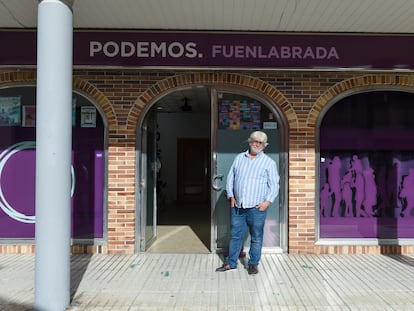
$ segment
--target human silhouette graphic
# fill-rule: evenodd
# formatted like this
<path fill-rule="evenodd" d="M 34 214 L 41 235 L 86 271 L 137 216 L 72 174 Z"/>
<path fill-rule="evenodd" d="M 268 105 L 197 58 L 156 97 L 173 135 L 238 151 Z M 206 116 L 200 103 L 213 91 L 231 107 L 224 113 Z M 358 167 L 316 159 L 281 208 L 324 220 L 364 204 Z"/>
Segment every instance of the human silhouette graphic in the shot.
<path fill-rule="evenodd" d="M 401 186 L 399 196 L 400 199 L 402 204 L 402 209 L 400 215 L 401 217 L 405 217 L 405 216 L 407 212 L 411 214 L 412 210 L 414 206 L 414 169 L 410 167 L 409 172 L 409 174 L 402 177 Z"/>
<path fill-rule="evenodd" d="M 377 189 L 375 181 L 375 176 L 373 168 L 369 168 L 363 171 L 363 175 L 365 183 L 365 192 L 363 204 L 364 209 L 367 216 L 373 216 L 374 208 L 374 207 L 377 203 Z"/>
<path fill-rule="evenodd" d="M 351 162 L 351 167 L 353 174 L 353 185 L 354 191 L 355 209 L 356 217 L 361 217 L 366 216 L 363 207 L 363 202 L 365 198 L 365 183 L 363 173 L 362 163 L 358 156 L 354 155 Z"/>
<path fill-rule="evenodd" d="M 341 189 L 342 201 L 344 205 L 344 216 L 346 217 L 350 217 L 354 216 L 353 205 L 353 193 L 352 189 L 353 181 L 353 175 L 352 171 L 348 171 L 343 177 L 341 181 Z"/>
<path fill-rule="evenodd" d="M 332 161 L 328 164 L 328 181 L 332 194 L 332 201 L 333 199 L 332 209 L 330 213 L 329 212 L 329 216 L 334 217 L 339 217 L 341 198 L 340 172 L 341 166 L 341 161 L 339 157 L 335 156 Z"/>
<path fill-rule="evenodd" d="M 328 183 L 325 183 L 322 188 L 320 194 L 320 201 L 321 207 L 320 212 L 323 217 L 324 217 L 328 216 L 329 204 L 329 200 L 332 194 L 330 187 Z"/>

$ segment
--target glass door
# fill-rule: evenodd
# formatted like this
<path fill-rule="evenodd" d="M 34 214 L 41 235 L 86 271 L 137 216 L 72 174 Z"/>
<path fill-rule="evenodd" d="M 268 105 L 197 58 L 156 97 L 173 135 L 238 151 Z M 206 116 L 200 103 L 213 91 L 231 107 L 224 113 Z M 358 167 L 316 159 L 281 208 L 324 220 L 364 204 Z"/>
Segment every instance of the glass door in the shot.
<path fill-rule="evenodd" d="M 267 134 L 269 144 L 264 151 L 275 160 L 279 168 L 280 138 L 280 131 L 276 115 L 264 104 L 258 100 L 248 95 L 224 91 L 214 91 L 212 96 L 215 100 L 212 118 L 215 124 L 213 131 L 216 139 L 213 143 L 212 186 L 213 191 L 212 198 L 213 221 L 215 232 L 212 243 L 216 250 L 227 251 L 230 235 L 230 207 L 226 195 L 225 188 L 227 175 L 234 158 L 239 153 L 248 150 L 248 138 L 253 131 L 260 130 Z M 264 249 L 282 249 L 281 228 L 281 221 L 283 212 L 280 208 L 281 191 L 278 197 L 268 210 L 264 236 Z M 244 247 L 249 247 L 249 240 L 247 236 Z"/>
<path fill-rule="evenodd" d="M 147 115 L 143 123 L 141 137 L 142 144 L 141 153 L 141 177 L 140 186 L 142 207 L 141 228 L 141 251 L 145 251 L 155 240 L 157 235 L 157 204 L 156 195 L 157 173 L 157 155 L 156 150 L 157 130 L 156 113 L 151 110 Z"/>

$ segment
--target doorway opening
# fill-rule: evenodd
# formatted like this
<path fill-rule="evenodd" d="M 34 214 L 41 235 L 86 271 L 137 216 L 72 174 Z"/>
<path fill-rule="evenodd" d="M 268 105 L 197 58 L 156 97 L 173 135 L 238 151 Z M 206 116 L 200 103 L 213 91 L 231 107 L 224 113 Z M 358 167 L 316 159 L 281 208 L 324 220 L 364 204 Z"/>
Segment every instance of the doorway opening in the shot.
<path fill-rule="evenodd" d="M 205 87 L 194 87 L 194 88 L 176 91 L 165 96 L 153 105 L 148 116 L 152 115 L 154 119 L 155 136 L 155 189 L 156 211 L 154 211 L 156 239 L 147 245 L 145 251 L 161 253 L 210 253 L 211 225 L 210 192 L 210 145 L 211 137 L 210 120 L 211 110 L 210 89 Z"/>
<path fill-rule="evenodd" d="M 270 144 L 266 149 L 266 153 L 273 158 L 279 167 L 280 181 L 280 193 L 269 209 L 265 227 L 264 244 L 264 251 L 275 252 L 283 252 L 287 250 L 287 222 L 286 189 L 285 184 L 287 151 L 286 144 L 286 121 L 276 107 L 259 93 L 248 90 L 219 87 L 194 86 L 186 89 L 176 90 L 159 99 L 148 110 L 139 129 L 140 149 L 137 160 L 139 164 L 139 195 L 138 226 L 136 243 L 140 251 L 159 253 L 197 253 L 226 252 L 229 240 L 230 212 L 225 192 L 226 179 L 232 160 L 238 153 L 246 151 L 248 147 L 247 140 L 253 130 L 262 130 L 268 135 Z"/>

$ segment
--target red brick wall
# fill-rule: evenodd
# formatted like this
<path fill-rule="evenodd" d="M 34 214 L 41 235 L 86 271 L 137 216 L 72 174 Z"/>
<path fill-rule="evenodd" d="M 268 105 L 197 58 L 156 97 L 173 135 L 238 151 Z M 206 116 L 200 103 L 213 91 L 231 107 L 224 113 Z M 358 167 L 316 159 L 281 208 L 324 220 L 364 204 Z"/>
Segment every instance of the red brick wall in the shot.
<path fill-rule="evenodd" d="M 319 115 L 323 108 L 338 96 L 362 89 L 371 89 L 385 87 L 398 87 L 406 90 L 414 86 L 414 74 L 354 72 L 339 71 L 335 72 L 258 71 L 232 72 L 209 71 L 191 72 L 184 71 L 126 70 L 74 70 L 74 89 L 85 93 L 101 107 L 108 121 L 108 244 L 101 246 L 72 246 L 73 253 L 91 252 L 98 253 L 133 253 L 135 249 L 135 212 L 136 198 L 135 193 L 136 165 L 135 160 L 136 128 L 142 111 L 167 90 L 189 85 L 226 85 L 241 86 L 264 94 L 279 107 L 285 118 L 289 128 L 288 225 L 288 248 L 291 253 L 413 253 L 413 246 L 368 246 L 364 245 L 324 246 L 315 245 L 317 231 L 316 227 L 315 196 L 317 183 L 315 158 L 317 150 L 315 131 Z M 17 84 L 35 85 L 35 70 L 0 69 L 0 87 Z M 33 252 L 33 245 L 0 245 L 0 253 L 13 252 Z"/>

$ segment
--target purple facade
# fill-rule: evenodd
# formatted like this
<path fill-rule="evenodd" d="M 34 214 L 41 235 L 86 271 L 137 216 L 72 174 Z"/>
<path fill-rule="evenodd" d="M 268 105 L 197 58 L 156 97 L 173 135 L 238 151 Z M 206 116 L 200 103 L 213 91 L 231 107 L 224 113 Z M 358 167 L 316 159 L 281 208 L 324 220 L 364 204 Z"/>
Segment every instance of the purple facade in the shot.
<path fill-rule="evenodd" d="M 74 67 L 111 67 L 154 68 L 159 67 L 200 68 L 311 69 L 414 69 L 414 35 L 362 35 L 198 32 L 85 31 L 75 31 L 74 36 Z M 414 238 L 414 147 L 414 129 L 401 121 L 396 127 L 371 128 L 355 125 L 339 127 L 320 127 L 320 238 Z M 21 128 L 17 131 L 2 126 L 0 142 L 0 191 L 0 238 L 30 238 L 34 236 L 34 151 L 27 142 L 34 141 L 34 133 Z M 85 129 L 74 129 L 73 163 L 75 180 L 72 212 L 73 238 L 98 238 L 103 236 L 103 214 L 104 172 L 103 129 L 90 129 L 88 135 L 84 135 Z M 36 31 L 9 31 L 0 31 L 0 41 L 5 42 L 0 55 L 0 66 L 36 66 Z M 352 120 L 362 116 L 355 111 L 359 104 L 352 107 Z M 390 120 L 387 109 L 379 117 L 384 121 Z M 411 112 L 400 108 L 402 121 Z M 345 116 L 339 113 L 333 123 Z"/>
<path fill-rule="evenodd" d="M 320 238 L 381 238 L 385 239 L 406 238 L 414 238 L 414 150 L 410 151 L 407 145 L 398 149 L 391 150 L 390 146 L 384 150 L 380 144 L 375 148 L 371 149 L 368 142 L 363 149 L 356 147 L 365 140 L 369 140 L 370 136 L 364 136 L 364 131 L 360 132 L 358 136 L 354 136 L 353 148 L 347 145 L 348 136 L 341 136 L 334 130 L 336 142 L 331 144 L 327 138 L 329 129 L 323 129 L 321 133 L 320 194 Z M 338 147 L 344 142 L 343 150 Z M 407 133 L 407 139 L 413 139 Z M 377 135 L 381 136 L 381 130 Z"/>
<path fill-rule="evenodd" d="M 393 36 L 377 35 L 313 34 L 250 33 L 200 32 L 150 32 L 128 31 L 74 31 L 74 66 L 148 67 L 184 67 L 225 68 L 297 68 L 316 69 L 339 68 L 390 69 L 414 69 L 414 36 L 406 35 Z M 0 60 L 0 65 L 36 65 L 36 31 L 0 31 L 0 41 L 8 43 L 3 45 Z"/>
<path fill-rule="evenodd" d="M 0 131 L 12 133 L 15 135 L 1 135 L 0 166 L 0 239 L 16 239 L 34 238 L 35 234 L 35 167 L 36 157 L 34 135 L 34 128 L 29 129 L 20 127 L 12 128 L 1 127 Z M 104 181 L 105 159 L 103 148 L 103 128 L 73 128 L 73 149 L 72 156 L 73 160 L 72 211 L 72 238 L 84 239 L 103 238 L 104 212 Z M 8 143 L 14 138 L 19 137 L 17 142 L 13 144 Z"/>
<path fill-rule="evenodd" d="M 397 91 L 374 91 L 351 95 L 341 100 L 329 109 L 321 122 L 320 135 L 320 238 L 376 238 L 383 239 L 414 238 L 414 125 L 412 118 L 414 111 L 413 101 L 414 97 L 412 93 Z"/>

